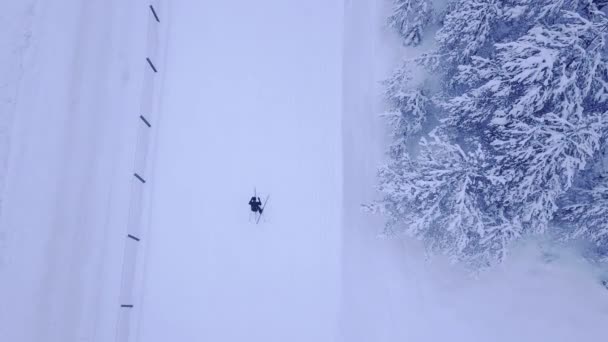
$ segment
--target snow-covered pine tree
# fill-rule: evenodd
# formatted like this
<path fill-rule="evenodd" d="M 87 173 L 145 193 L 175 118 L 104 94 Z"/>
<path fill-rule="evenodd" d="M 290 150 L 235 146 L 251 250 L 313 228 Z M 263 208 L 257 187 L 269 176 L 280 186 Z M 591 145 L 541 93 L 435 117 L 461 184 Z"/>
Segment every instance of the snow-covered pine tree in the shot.
<path fill-rule="evenodd" d="M 436 35 L 437 48 L 416 61 L 423 65 L 431 65 L 441 87 L 433 93 L 419 88 L 411 88 L 405 65 L 387 83 L 387 96 L 393 115 L 389 116 L 394 140 L 388 165 L 380 171 L 380 188 L 386 196 L 378 206 L 389 217 L 388 232 L 402 231 L 423 239 L 434 249 L 477 264 L 491 263 L 504 257 L 507 245 L 518 236 L 545 231 L 559 207 L 558 198 L 565 204 L 574 182 L 596 157 L 606 140 L 606 119 L 608 96 L 607 19 L 594 0 L 454 0 L 441 21 L 443 26 Z M 419 156 L 411 156 L 404 147 L 413 142 L 403 138 L 422 132 L 420 122 L 428 124 L 431 110 L 439 120 L 438 135 L 422 140 Z M 591 201 L 593 196 L 576 196 Z M 445 175 L 454 181 L 447 183 Z M 592 205 L 584 200 L 580 205 Z"/>
<path fill-rule="evenodd" d="M 544 232 L 558 207 L 557 201 L 572 185 L 577 175 L 597 153 L 600 147 L 602 120 L 593 114 L 567 119 L 554 113 L 549 113 L 536 120 L 519 120 L 503 126 L 497 130 L 497 138 L 492 144 L 495 148 L 494 164 L 490 172 L 495 175 L 504 177 L 506 181 L 497 193 L 501 195 L 501 201 L 508 205 L 510 214 L 525 223 L 531 232 L 540 233 Z"/>
<path fill-rule="evenodd" d="M 483 132 L 481 140 L 493 148 L 494 166 L 491 173 L 506 178 L 506 183 L 499 189 L 505 203 L 510 207 L 509 213 L 527 223 L 531 230 L 541 232 L 545 230 L 557 207 L 556 200 L 569 189 L 578 171 L 582 170 L 600 149 L 601 130 L 604 124 L 602 108 L 606 109 L 608 77 L 606 66 L 608 61 L 605 51 L 608 20 L 604 14 L 591 14 L 588 19 L 572 11 L 562 11 L 562 16 L 550 26 L 539 24 L 515 41 L 495 44 L 496 54 L 492 60 L 475 56 L 470 65 L 460 67 L 459 81 L 466 85 L 479 84 L 449 101 L 445 106 L 451 113 L 445 122 L 467 132 Z"/>
<path fill-rule="evenodd" d="M 415 159 L 403 152 L 401 156 L 393 155 L 392 162 L 380 170 L 380 176 L 383 181 L 379 188 L 385 197 L 379 209 L 390 218 L 386 233 L 395 234 L 402 232 L 421 238 L 433 252 L 444 253 L 455 259 L 464 260 L 477 265 L 485 265 L 491 260 L 502 260 L 509 241 L 520 234 L 519 226 L 506 223 L 499 209 L 488 207 L 493 180 L 486 176 L 488 166 L 485 154 L 481 147 L 470 152 L 466 152 L 456 144 L 450 143 L 443 133 L 434 130 L 428 137 L 421 140 L 419 153 Z"/>

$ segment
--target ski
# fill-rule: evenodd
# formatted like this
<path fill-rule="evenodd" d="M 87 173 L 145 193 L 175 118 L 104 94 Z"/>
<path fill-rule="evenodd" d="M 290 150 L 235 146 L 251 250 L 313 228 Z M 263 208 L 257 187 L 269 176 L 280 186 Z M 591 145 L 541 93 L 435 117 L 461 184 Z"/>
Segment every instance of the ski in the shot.
<path fill-rule="evenodd" d="M 262 213 L 260 213 L 256 221 L 256 224 L 258 224 L 260 219 L 263 214 L 266 204 L 267 204 L 270 197 L 270 195 L 268 195 L 264 201 L 262 205 L 262 209 L 261 207 Z"/>

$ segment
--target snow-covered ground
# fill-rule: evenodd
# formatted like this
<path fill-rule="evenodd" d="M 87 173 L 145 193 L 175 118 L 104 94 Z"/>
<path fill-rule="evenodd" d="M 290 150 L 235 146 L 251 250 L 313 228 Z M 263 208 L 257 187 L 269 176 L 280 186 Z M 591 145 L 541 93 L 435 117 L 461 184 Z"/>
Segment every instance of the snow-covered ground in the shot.
<path fill-rule="evenodd" d="M 39 1 L 25 11 L 16 34 L 30 33 L 29 43 L 17 65 L 21 65 L 22 74 L 12 78 L 15 103 L 9 155 L 2 154 L 9 160 L 0 229 L 5 244 L 0 251 L 3 261 L 0 270 L 0 340 L 19 342 L 60 341 L 112 341 L 118 309 L 118 292 L 132 168 L 136 127 L 138 123 L 140 86 L 143 71 L 146 7 L 140 2 L 63 0 L 57 2 Z"/>
<path fill-rule="evenodd" d="M 376 170 L 382 162 L 386 142 L 384 124 L 378 114 L 381 110 L 380 82 L 393 55 L 387 47 L 388 39 L 383 39 L 381 20 L 383 5 L 382 1 L 346 1 L 345 12 L 343 93 L 343 167 L 344 171 L 343 196 L 344 202 L 343 211 L 342 294 L 341 298 L 340 341 L 393 341 L 402 340 L 407 336 L 406 331 L 411 330 L 402 320 L 411 308 L 406 307 L 403 289 L 411 287 L 407 279 L 413 279 L 413 274 L 407 275 L 403 266 L 405 256 L 402 242 L 379 239 L 375 237 L 382 230 L 383 222 L 379 217 L 374 217 L 361 210 L 361 205 L 375 199 Z"/>
<path fill-rule="evenodd" d="M 3 27 L 0 31 L 0 73 L 0 195 L 0 216 L 2 211 L 2 201 L 5 184 L 11 135 L 20 81 L 23 75 L 25 54 L 30 46 L 32 22 L 34 15 L 34 1 L 25 1 L 17 3 L 11 3 L 0 12 L 0 23 Z M 2 250 L 6 247 L 8 234 L 5 230 L 0 229 L 0 266 L 3 262 L 3 255 Z"/>
<path fill-rule="evenodd" d="M 562 252 L 549 263 L 531 248 L 523 248 L 508 263 L 475 279 L 440 259 L 427 263 L 417 242 L 377 239 L 383 220 L 363 213 L 359 206 L 374 199 L 375 170 L 382 159 L 385 141 L 378 84 L 396 60 L 390 36 L 382 30 L 384 0 L 238 1 L 174 0 L 161 5 L 162 37 L 167 39 L 166 59 L 158 58 L 159 77 L 150 158 L 147 165 L 141 247 L 135 278 L 130 341 L 414 341 L 571 341 L 600 339 L 608 321 L 608 298 L 589 266 Z M 8 40 L 30 31 L 29 45 L 11 59 L 12 65 L 23 65 L 23 73 L 14 73 L 4 93 L 14 99 L 12 134 L 8 164 L 0 230 L 0 340 L 20 342 L 126 341 L 117 328 L 125 241 L 132 204 L 133 159 L 136 154 L 145 71 L 149 14 L 147 2 L 61 0 L 14 9 L 23 15 Z M 261 224 L 249 222 L 247 202 L 255 187 L 261 196 L 272 195 Z"/>
<path fill-rule="evenodd" d="M 166 65 L 160 67 L 166 70 L 154 172 L 150 179 L 152 189 L 151 222 L 147 250 L 141 322 L 138 335 L 140 341 L 193 340 L 227 341 L 333 341 L 337 322 L 340 271 L 341 145 L 340 131 L 341 113 L 342 2 L 325 0 L 301 1 L 268 0 L 258 1 L 184 1 L 172 1 Z M 256 187 L 262 198 L 271 195 L 264 217 L 259 225 L 249 221 L 248 202 Z"/>

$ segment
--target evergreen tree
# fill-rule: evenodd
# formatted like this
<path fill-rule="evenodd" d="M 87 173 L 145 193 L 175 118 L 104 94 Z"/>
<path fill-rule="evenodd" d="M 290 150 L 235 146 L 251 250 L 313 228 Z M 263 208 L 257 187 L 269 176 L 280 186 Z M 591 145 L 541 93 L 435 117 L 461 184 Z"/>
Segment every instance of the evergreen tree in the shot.
<path fill-rule="evenodd" d="M 500 209 L 491 207 L 492 195 L 489 191 L 497 180 L 487 177 L 489 166 L 485 152 L 480 148 L 467 153 L 457 144 L 450 143 L 443 132 L 435 131 L 420 141 L 420 151 L 415 159 L 401 150 L 402 156 L 393 155 L 392 162 L 380 170 L 380 176 L 383 180 L 380 189 L 385 197 L 379 210 L 390 217 L 386 232 L 395 233 L 401 231 L 422 238 L 433 251 L 447 254 L 456 259 L 464 260 L 479 265 L 485 265 L 490 260 L 502 260 L 511 238 L 521 235 L 521 227 L 515 224 L 508 224 Z"/>
<path fill-rule="evenodd" d="M 604 52 L 606 40 L 604 29 L 608 24 L 605 16 L 599 16 L 597 22 L 593 22 L 576 13 L 564 11 L 561 20 L 548 27 L 541 25 L 533 27 L 527 34 L 512 42 L 496 44 L 496 54 L 493 60 L 479 57 L 473 59 L 471 64 L 460 68 L 459 81 L 465 84 L 480 84 L 446 104 L 450 112 L 449 123 L 470 132 L 483 132 L 481 139 L 492 147 L 494 159 L 493 174 L 505 177 L 506 181 L 500 192 L 512 215 L 529 224 L 531 230 L 543 232 L 557 207 L 556 200 L 571 186 L 575 176 L 600 149 L 603 112 L 595 112 L 596 108 L 606 108 L 608 76 L 606 69 L 608 58 Z"/>
<path fill-rule="evenodd" d="M 413 87 L 408 76 L 408 63 L 399 68 L 387 83 L 388 116 L 393 133 L 389 164 L 380 171 L 380 187 L 386 197 L 377 207 L 389 217 L 388 232 L 402 231 L 421 238 L 433 249 L 476 264 L 490 263 L 504 258 L 509 242 L 523 235 L 546 232 L 554 218 L 567 222 L 582 221 L 573 231 L 586 233 L 564 234 L 569 238 L 583 235 L 601 244 L 608 244 L 603 230 L 599 229 L 603 208 L 595 205 L 606 191 L 598 185 L 585 196 L 573 185 L 586 175 L 607 141 L 605 116 L 608 112 L 608 19 L 594 0 L 458 0 L 451 2 L 441 21 L 443 25 L 436 34 L 437 48 L 415 61 L 439 77 L 441 88 L 431 92 L 424 85 Z M 392 13 L 391 22 L 406 22 L 400 27 L 421 26 L 427 14 L 416 17 L 411 2 L 406 10 Z M 430 122 L 438 125 L 431 137 L 420 139 L 419 154 L 408 153 L 416 150 L 414 136 L 430 131 Z M 406 41 L 412 31 L 398 31 Z"/>

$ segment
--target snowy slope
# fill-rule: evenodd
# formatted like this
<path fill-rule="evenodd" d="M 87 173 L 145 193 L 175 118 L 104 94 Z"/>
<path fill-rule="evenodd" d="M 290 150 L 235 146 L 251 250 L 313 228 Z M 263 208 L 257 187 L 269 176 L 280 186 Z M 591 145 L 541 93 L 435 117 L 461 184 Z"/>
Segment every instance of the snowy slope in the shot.
<path fill-rule="evenodd" d="M 342 2 L 338 1 L 193 1 L 173 1 L 170 16 L 169 41 L 155 170 L 149 182 L 153 189 L 141 320 L 139 341 L 333 341 L 337 324 L 340 241 L 341 174 L 340 121 Z M 265 216 L 259 226 L 248 221 L 248 202 L 256 186 L 261 196 L 272 195 Z"/>
<path fill-rule="evenodd" d="M 17 101 L 19 84 L 23 75 L 25 54 L 30 46 L 31 38 L 31 28 L 35 10 L 35 0 L 19 2 L 13 2 L 4 7 L 0 15 L 0 23 L 3 28 L 0 32 L 0 54 L 0 176 L 0 216 L 2 212 L 2 196 L 4 192 L 11 132 L 14 119 L 15 106 Z M 4 237 L 7 233 L 0 230 L 0 265 L 2 261 L 2 250 L 5 245 Z"/>
<path fill-rule="evenodd" d="M 22 63 L 24 71 L 17 86 L 13 133 L 11 140 L 3 213 L 0 226 L 5 235 L 6 249 L 2 252 L 5 259 L 0 269 L 0 335 L 2 341 L 28 342 L 51 341 L 111 341 L 114 337 L 114 326 L 117 314 L 117 296 L 127 211 L 128 190 L 131 173 L 138 105 L 143 57 L 145 7 L 143 3 L 119 1 L 88 1 L 65 0 L 58 2 L 39 1 L 32 11 L 30 45 Z"/>
<path fill-rule="evenodd" d="M 122 278 L 125 241 L 133 206 L 133 158 L 137 154 L 142 105 L 150 40 L 148 2 L 111 0 L 64 0 L 14 8 L 22 15 L 6 38 L 31 31 L 30 47 L 6 58 L 13 65 L 23 65 L 23 73 L 12 73 L 2 96 L 12 99 L 4 113 L 14 118 L 7 167 L 0 235 L 0 340 L 14 342 L 131 341 L 441 341 L 567 341 L 600 339 L 607 322 L 608 299 L 587 265 L 564 253 L 549 263 L 525 249 L 507 264 L 474 280 L 439 258 L 426 264 L 420 245 L 411 241 L 386 241 L 375 238 L 383 220 L 363 213 L 359 206 L 374 199 L 375 173 L 385 145 L 383 124 L 375 114 L 381 110 L 378 82 L 395 63 L 392 43 L 381 30 L 384 0 L 312 0 L 212 1 L 176 0 L 164 3 L 161 14 L 163 35 L 168 41 L 166 61 L 159 59 L 158 100 L 145 114 L 154 112 L 152 146 L 147 163 L 137 158 L 135 168 L 145 166 L 146 190 L 143 194 L 142 239 L 132 296 L 135 307 L 129 320 L 118 320 L 126 278 Z M 264 219 L 258 226 L 248 221 L 247 202 L 255 186 L 261 195 L 272 195 Z M 116 322 L 127 323 L 131 335 L 117 333 Z"/>

